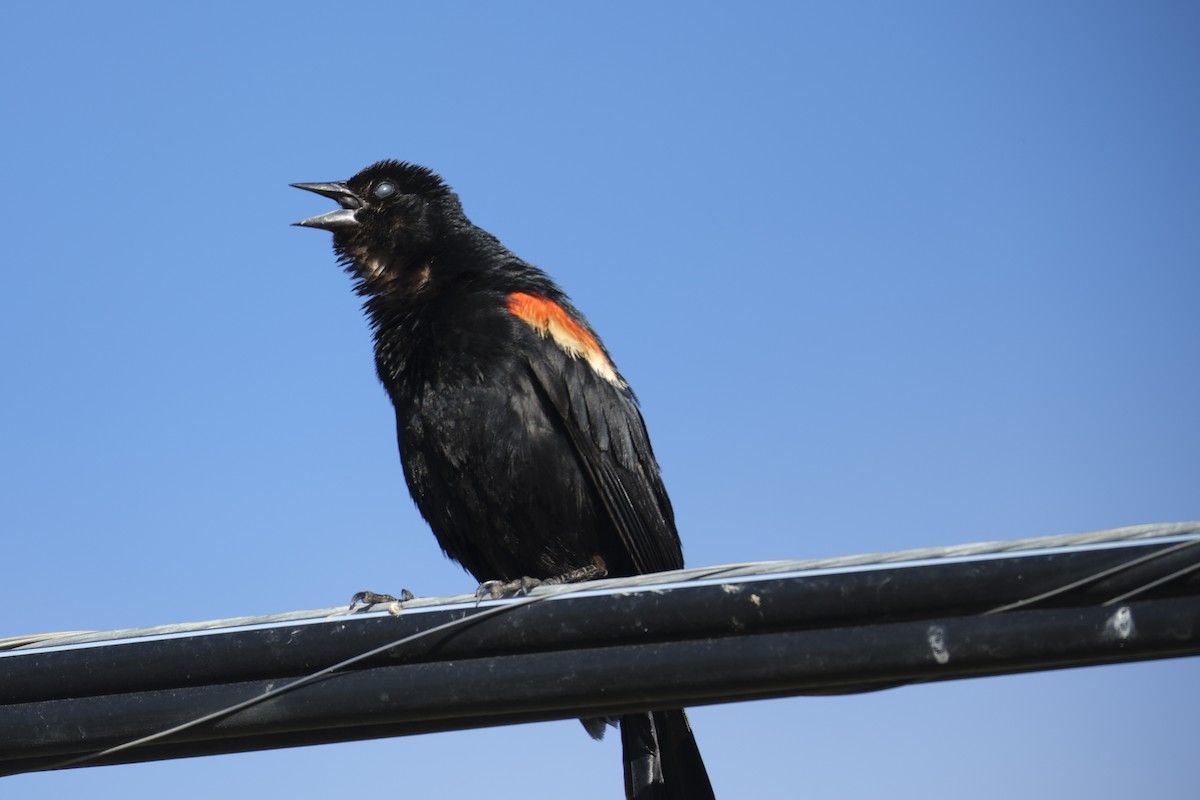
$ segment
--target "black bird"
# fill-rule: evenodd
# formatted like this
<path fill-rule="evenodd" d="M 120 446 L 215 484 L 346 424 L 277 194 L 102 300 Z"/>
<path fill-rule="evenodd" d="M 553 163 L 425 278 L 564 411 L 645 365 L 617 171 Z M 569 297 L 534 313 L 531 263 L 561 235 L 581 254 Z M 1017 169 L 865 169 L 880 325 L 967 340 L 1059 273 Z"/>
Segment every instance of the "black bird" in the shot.
<path fill-rule="evenodd" d="M 353 278 L 374 332 L 376 370 L 395 407 L 403 471 L 412 497 L 446 553 L 487 587 L 521 581 L 639 574 L 682 568 L 683 556 L 672 510 L 636 399 L 593 329 L 548 275 L 513 254 L 494 236 L 469 222 L 455 193 L 427 167 L 382 160 L 343 182 L 293 185 L 332 198 L 341 208 L 295 224 L 332 231 L 338 261 Z M 639 800 L 714 797 L 705 768 L 683 709 L 627 715 L 620 719 L 627 796 Z M 599 739 L 603 721 L 587 720 L 584 726 Z"/>

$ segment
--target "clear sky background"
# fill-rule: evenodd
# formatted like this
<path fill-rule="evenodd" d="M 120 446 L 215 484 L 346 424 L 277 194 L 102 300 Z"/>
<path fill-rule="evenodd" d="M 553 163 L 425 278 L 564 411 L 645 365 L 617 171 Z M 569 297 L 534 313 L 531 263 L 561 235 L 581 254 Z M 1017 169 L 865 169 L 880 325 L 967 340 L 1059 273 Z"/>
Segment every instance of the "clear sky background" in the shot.
<path fill-rule="evenodd" d="M 347 278 L 334 266 L 328 234 L 288 226 L 332 205 L 286 184 L 341 179 L 379 158 L 412 159 L 444 174 L 474 220 L 556 278 L 588 315 L 640 396 L 692 565 L 840 555 L 1200 518 L 1200 46 L 1200 7 L 1191 2 L 642 4 L 318 2 L 170 4 L 16 3 L 0 29 L 3 271 L 1 279 L 0 636 L 64 629 L 108 629 L 336 606 L 362 588 L 441 595 L 472 590 L 474 581 L 442 556 L 403 488 L 389 403 L 374 377 L 368 332 Z M 848 698 L 799 698 L 696 709 L 691 715 L 715 785 L 722 797 L 1194 797 L 1198 661 L 1182 660 L 920 686 Z M 596 745 L 573 720 L 555 723 L 0 779 L 3 798 L 207 798 L 215 796 L 364 797 L 621 796 L 617 736 Z"/>

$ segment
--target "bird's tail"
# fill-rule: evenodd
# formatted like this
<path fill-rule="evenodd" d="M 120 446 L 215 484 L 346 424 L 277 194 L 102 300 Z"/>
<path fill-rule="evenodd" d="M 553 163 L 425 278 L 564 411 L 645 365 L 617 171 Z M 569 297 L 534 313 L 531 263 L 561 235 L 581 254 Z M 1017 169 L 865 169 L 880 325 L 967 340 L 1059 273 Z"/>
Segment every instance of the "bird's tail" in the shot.
<path fill-rule="evenodd" d="M 707 772 L 685 713 L 682 709 L 622 716 L 620 724 L 627 800 L 716 800 Z"/>

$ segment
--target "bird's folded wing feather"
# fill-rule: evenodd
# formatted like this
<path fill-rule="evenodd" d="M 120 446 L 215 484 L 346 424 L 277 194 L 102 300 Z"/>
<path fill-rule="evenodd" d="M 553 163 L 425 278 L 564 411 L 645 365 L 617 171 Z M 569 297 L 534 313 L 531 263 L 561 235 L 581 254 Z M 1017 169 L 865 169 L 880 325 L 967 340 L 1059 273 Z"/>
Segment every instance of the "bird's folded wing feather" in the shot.
<path fill-rule="evenodd" d="M 566 430 L 587 476 L 592 482 L 637 572 L 643 573 L 682 568 L 683 562 L 681 548 L 673 517 L 673 511 L 659 475 L 642 417 L 630 390 L 599 375 L 586 360 L 566 352 L 544 337 L 528 359 L 530 371 Z"/>

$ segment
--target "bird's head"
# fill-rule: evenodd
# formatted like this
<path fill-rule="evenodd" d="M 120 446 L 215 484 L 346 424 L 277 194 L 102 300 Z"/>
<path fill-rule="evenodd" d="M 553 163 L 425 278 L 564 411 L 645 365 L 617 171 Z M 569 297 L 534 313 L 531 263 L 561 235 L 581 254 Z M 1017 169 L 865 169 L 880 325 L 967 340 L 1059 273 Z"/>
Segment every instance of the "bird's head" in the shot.
<path fill-rule="evenodd" d="M 348 269 L 367 285 L 382 281 L 388 282 L 426 269 L 456 227 L 468 225 L 457 197 L 441 178 L 425 167 L 398 161 L 381 161 L 366 168 L 347 180 L 328 183 L 298 183 L 293 186 L 331 198 L 339 204 L 339 209 L 294 223 L 299 226 L 330 230 L 334 235 L 334 248 Z"/>

